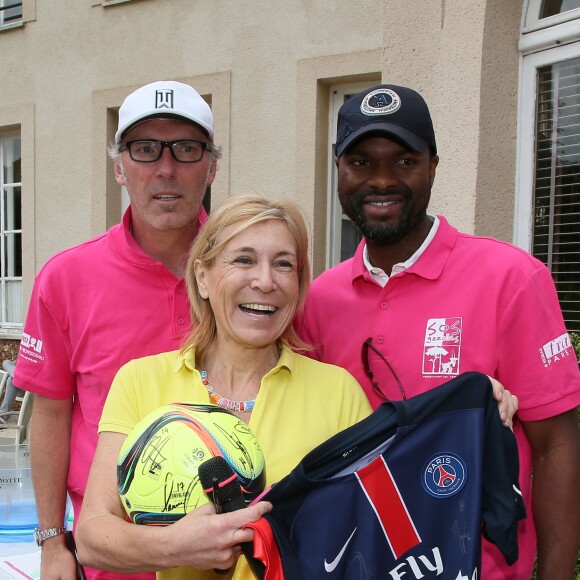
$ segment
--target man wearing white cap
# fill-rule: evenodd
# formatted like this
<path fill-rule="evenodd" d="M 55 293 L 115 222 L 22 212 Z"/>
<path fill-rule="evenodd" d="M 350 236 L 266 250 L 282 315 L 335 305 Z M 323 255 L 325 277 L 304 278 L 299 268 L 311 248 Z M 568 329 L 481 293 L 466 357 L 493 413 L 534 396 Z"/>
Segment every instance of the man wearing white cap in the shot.
<path fill-rule="evenodd" d="M 14 380 L 16 385 L 36 393 L 32 422 L 31 457 L 39 520 L 37 541 L 42 547 L 42 579 L 75 577 L 75 563 L 65 547 L 63 525 L 67 490 L 78 515 L 97 441 L 97 427 L 105 400 L 116 371 L 129 360 L 179 348 L 190 327 L 189 307 L 183 277 L 187 251 L 207 217 L 201 203 L 207 188 L 214 181 L 220 149 L 214 145 L 212 110 L 192 87 L 178 82 L 162 81 L 143 86 L 128 96 L 119 110 L 119 125 L 110 154 L 114 161 L 116 181 L 127 188 L 131 203 L 121 222 L 104 234 L 52 257 L 39 273 L 35 281 Z M 89 578 L 116 578 L 116 574 L 85 570 Z"/>

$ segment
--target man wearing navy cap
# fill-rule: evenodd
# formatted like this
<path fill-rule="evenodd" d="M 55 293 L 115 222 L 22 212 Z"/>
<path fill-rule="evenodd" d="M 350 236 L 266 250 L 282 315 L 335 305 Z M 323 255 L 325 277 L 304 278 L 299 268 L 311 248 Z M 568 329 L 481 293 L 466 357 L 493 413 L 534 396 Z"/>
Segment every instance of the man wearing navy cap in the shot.
<path fill-rule="evenodd" d="M 460 233 L 442 216 L 430 215 L 427 210 L 439 160 L 431 117 L 424 99 L 410 88 L 382 84 L 359 93 L 347 101 L 339 110 L 336 149 L 339 199 L 344 212 L 365 236 L 354 257 L 325 272 L 313 283 L 299 328 L 304 339 L 314 346 L 313 358 L 345 367 L 360 381 L 374 407 L 389 399 L 400 399 L 403 388 L 408 397 L 431 389 L 466 371 L 480 371 L 497 379 L 519 399 L 518 421 L 513 424 L 520 451 L 520 481 L 528 517 L 519 527 L 519 560 L 508 567 L 496 548 L 484 540 L 482 569 L 477 576 L 489 580 L 529 578 L 533 567 L 537 532 L 538 579 L 570 579 L 573 573 L 579 534 L 578 526 L 580 465 L 576 408 L 580 403 L 580 375 L 576 358 L 565 327 L 551 275 L 545 266 L 526 252 L 505 242 Z M 447 533 L 453 533 L 451 520 Z"/>
<path fill-rule="evenodd" d="M 97 427 L 109 388 L 118 369 L 129 360 L 180 348 L 182 340 L 191 328 L 189 305 L 183 277 L 188 250 L 207 217 L 201 204 L 207 188 L 214 180 L 221 149 L 214 144 L 213 118 L 209 106 L 191 86 L 173 81 L 160 81 L 141 87 L 127 97 L 119 110 L 119 126 L 109 153 L 114 160 L 116 181 L 127 189 L 131 204 L 120 223 L 102 235 L 52 257 L 42 269 L 35 280 L 14 379 L 16 385 L 35 393 L 31 441 L 32 471 L 40 525 L 35 534 L 38 545 L 42 545 L 41 578 L 75 579 L 75 563 L 65 546 L 64 523 L 67 489 L 77 516 L 80 511 L 89 472 L 97 441 Z M 232 532 L 242 526 L 239 521 L 223 520 L 215 524 L 213 518 L 205 518 L 203 536 L 215 544 L 215 537 L 225 533 L 224 550 L 230 550 Z M 135 577 L 86 569 L 88 579 Z M 206 549 L 202 542 L 191 551 Z M 243 515 L 250 521 L 252 513 Z"/>

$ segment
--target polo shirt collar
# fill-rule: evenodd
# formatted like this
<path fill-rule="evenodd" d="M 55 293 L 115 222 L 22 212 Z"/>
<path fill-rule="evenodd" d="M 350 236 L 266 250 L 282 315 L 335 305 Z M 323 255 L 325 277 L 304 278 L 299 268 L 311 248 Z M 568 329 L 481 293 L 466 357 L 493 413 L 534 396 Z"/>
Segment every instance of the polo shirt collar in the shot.
<path fill-rule="evenodd" d="M 177 375 L 184 367 L 192 373 L 195 369 L 195 347 L 190 347 L 184 352 L 180 350 L 177 357 L 174 370 Z"/>
<path fill-rule="evenodd" d="M 284 345 L 283 344 L 280 356 L 277 363 L 274 368 L 269 371 L 266 376 L 275 374 L 284 368 L 292 373 L 295 367 L 296 355 L 288 346 Z M 185 352 L 179 351 L 174 367 L 174 371 L 177 375 L 184 367 L 191 372 L 198 372 L 195 367 L 195 347 L 193 346 L 185 350 Z"/>
<path fill-rule="evenodd" d="M 131 232 L 132 214 L 130 205 L 125 212 L 120 225 L 109 230 L 113 244 L 121 255 L 137 266 L 146 267 L 156 267 L 163 266 L 163 264 L 154 260 L 147 254 L 142 249 L 135 240 Z M 200 229 L 204 225 L 208 218 L 207 213 L 202 205 L 198 219 Z"/>
<path fill-rule="evenodd" d="M 123 235 L 126 246 L 129 251 L 131 256 L 139 262 L 146 264 L 144 265 L 155 263 L 141 248 L 134 239 L 131 229 L 132 221 L 132 211 L 130 205 L 123 215 L 122 224 Z"/>
<path fill-rule="evenodd" d="M 404 263 L 401 271 L 407 271 L 427 279 L 434 279 L 438 278 L 456 241 L 458 233 L 457 229 L 451 226 L 443 216 L 434 216 L 439 223 L 437 229 L 430 238 L 429 236 L 415 254 Z M 352 264 L 352 278 L 353 284 L 359 277 L 373 282 L 374 280 L 365 263 L 366 241 L 363 239 L 357 248 Z M 396 273 L 394 268 L 392 273 Z"/>
<path fill-rule="evenodd" d="M 410 268 L 419 258 L 424 252 L 435 236 L 440 222 L 437 216 L 427 215 L 432 223 L 431 227 L 426 238 L 414 254 L 405 261 L 394 264 L 390 273 L 386 273 L 385 271 L 378 267 L 373 266 L 370 262 L 368 251 L 368 245 L 365 244 L 363 252 L 363 260 L 366 268 L 374 279 L 382 286 L 385 286 L 389 278 Z"/>
<path fill-rule="evenodd" d="M 296 356 L 289 346 L 283 344 L 281 351 L 280 356 L 277 363 L 274 368 L 269 371 L 266 376 L 275 375 L 283 369 L 287 369 L 292 375 L 295 366 Z"/>

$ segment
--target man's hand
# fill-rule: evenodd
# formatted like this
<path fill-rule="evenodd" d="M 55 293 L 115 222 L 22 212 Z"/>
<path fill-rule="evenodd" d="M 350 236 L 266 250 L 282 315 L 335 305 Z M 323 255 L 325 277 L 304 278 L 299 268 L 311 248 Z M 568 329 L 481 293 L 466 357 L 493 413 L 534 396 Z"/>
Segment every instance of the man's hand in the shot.
<path fill-rule="evenodd" d="M 70 428 L 72 412 L 72 399 L 55 400 L 36 395 L 31 418 L 30 456 L 37 509 L 39 518 L 39 528 L 42 530 L 61 526 L 64 520 L 66 501 L 66 482 L 68 473 Z M 62 580 L 76 579 L 76 565 L 73 557 L 66 547 L 64 535 L 58 535 L 42 543 L 41 574 L 42 580 L 62 579 Z"/>
<path fill-rule="evenodd" d="M 76 580 L 77 566 L 74 556 L 66 547 L 63 534 L 44 541 L 42 545 L 41 564 L 41 576 L 42 580 Z"/>
<path fill-rule="evenodd" d="M 522 424 L 533 451 L 533 479 L 532 494 L 533 516 L 537 531 L 538 561 L 537 580 L 568 580 L 572 578 L 577 556 L 578 544 L 580 537 L 580 495 L 577 490 L 580 479 L 580 459 L 578 418 L 576 409 L 572 409 L 561 414 L 544 420 L 524 422 Z"/>
<path fill-rule="evenodd" d="M 492 384 L 494 398 L 498 403 L 498 407 L 502 424 L 506 427 L 513 429 L 513 417 L 519 407 L 518 397 L 507 390 L 503 386 L 500 382 L 490 376 L 489 378 Z"/>

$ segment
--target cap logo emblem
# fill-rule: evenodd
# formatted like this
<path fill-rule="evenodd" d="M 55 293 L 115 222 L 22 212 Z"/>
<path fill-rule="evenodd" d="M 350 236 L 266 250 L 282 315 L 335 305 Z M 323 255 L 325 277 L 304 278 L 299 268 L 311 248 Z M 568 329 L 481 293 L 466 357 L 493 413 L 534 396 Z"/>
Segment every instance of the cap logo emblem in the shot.
<path fill-rule="evenodd" d="M 160 108 L 167 108 L 174 109 L 173 105 L 174 91 L 171 89 L 162 89 L 156 91 L 156 103 L 155 108 L 159 109 Z"/>
<path fill-rule="evenodd" d="M 395 92 L 389 89 L 381 88 L 373 91 L 366 95 L 361 104 L 360 111 L 366 115 L 384 115 L 393 113 L 399 109 L 401 105 L 401 99 Z"/>

